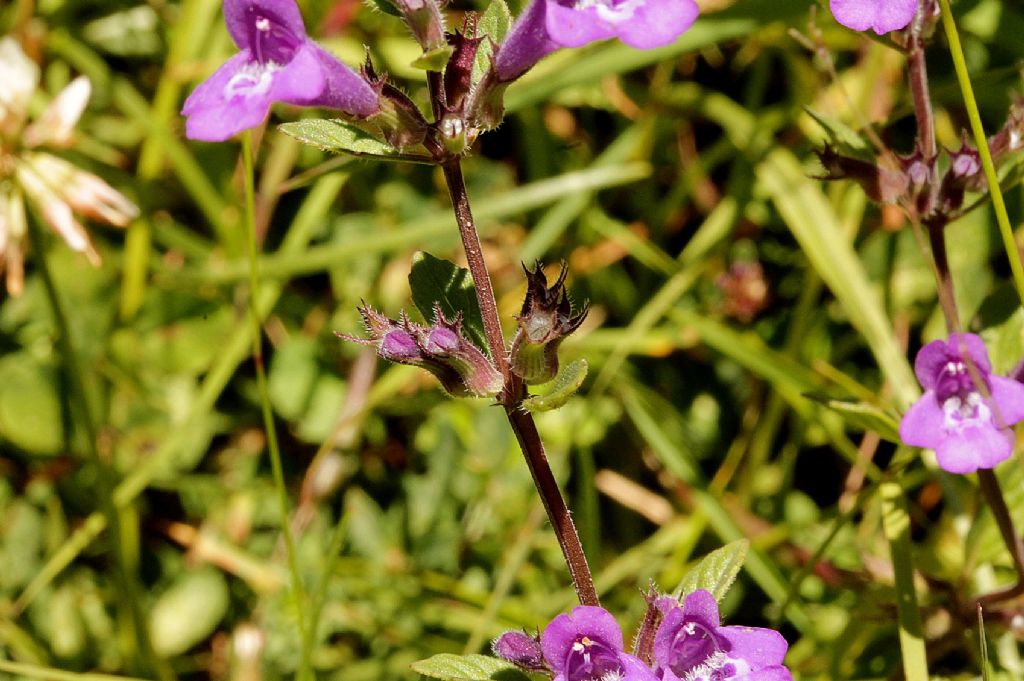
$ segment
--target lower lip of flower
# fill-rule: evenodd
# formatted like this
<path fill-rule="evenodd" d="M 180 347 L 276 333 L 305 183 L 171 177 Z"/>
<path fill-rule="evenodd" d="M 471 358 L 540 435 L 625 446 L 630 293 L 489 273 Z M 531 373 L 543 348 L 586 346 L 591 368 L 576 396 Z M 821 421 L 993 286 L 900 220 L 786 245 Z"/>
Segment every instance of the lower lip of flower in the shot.
<path fill-rule="evenodd" d="M 946 399 L 942 404 L 944 416 L 944 425 L 951 430 L 958 430 L 968 423 L 989 423 L 992 419 L 992 412 L 981 395 L 977 392 L 970 392 L 965 397 L 953 396 Z"/>
<path fill-rule="evenodd" d="M 274 62 L 252 63 L 248 64 L 232 77 L 224 87 L 224 95 L 226 99 L 244 98 L 246 99 L 266 95 L 273 81 L 273 75 L 282 67 Z"/>
<path fill-rule="evenodd" d="M 571 4 L 574 9 L 583 11 L 588 10 L 594 10 L 600 18 L 611 23 L 616 23 L 628 20 L 632 17 L 637 8 L 643 4 L 643 0 L 576 0 Z"/>

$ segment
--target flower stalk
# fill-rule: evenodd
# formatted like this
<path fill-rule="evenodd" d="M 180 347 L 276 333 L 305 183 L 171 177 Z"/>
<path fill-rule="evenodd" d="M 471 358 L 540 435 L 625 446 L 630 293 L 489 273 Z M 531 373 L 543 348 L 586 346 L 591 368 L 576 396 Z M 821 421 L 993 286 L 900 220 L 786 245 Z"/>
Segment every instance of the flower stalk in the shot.
<path fill-rule="evenodd" d="M 260 283 L 255 211 L 254 167 L 252 135 L 251 130 L 245 130 L 242 136 L 242 146 L 246 239 L 248 243 L 249 269 L 249 314 L 252 327 L 252 355 L 255 368 L 262 415 L 275 486 L 278 497 L 283 536 L 291 578 L 292 595 L 298 610 L 296 617 L 301 641 L 307 637 L 304 607 L 306 601 L 290 521 L 290 510 L 287 491 L 285 484 L 277 435 L 272 412 L 262 349 L 262 322 L 257 304 Z M 310 660 L 306 654 L 308 646 L 304 646 L 297 677 L 301 681 L 313 678 Z"/>

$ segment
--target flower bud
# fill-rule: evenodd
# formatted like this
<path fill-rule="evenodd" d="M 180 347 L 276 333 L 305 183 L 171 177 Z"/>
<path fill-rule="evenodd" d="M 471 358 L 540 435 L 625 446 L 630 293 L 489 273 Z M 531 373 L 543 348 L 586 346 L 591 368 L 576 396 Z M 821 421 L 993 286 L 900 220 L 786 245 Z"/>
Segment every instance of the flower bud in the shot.
<path fill-rule="evenodd" d="M 963 204 L 965 192 L 969 189 L 974 190 L 980 189 L 984 184 L 984 177 L 981 171 L 980 154 L 967 142 L 966 137 L 962 141 L 960 149 L 953 151 L 949 151 L 950 165 L 942 181 L 940 192 L 940 208 L 945 213 L 951 213 L 959 209 Z"/>
<path fill-rule="evenodd" d="M 388 318 L 364 304 L 359 310 L 370 338 L 366 339 L 338 333 L 340 337 L 360 344 L 376 346 L 378 355 L 388 361 L 422 367 L 436 376 L 448 393 L 454 396 L 493 396 L 500 392 L 504 383 L 501 375 L 483 352 L 463 336 L 461 329 L 461 314 L 449 322 L 437 306 L 434 311 L 435 321 L 430 327 L 412 323 L 404 312 L 397 321 Z"/>
<path fill-rule="evenodd" d="M 395 0 L 395 4 L 401 14 L 403 19 L 415 38 L 420 44 L 425 52 L 446 49 L 445 27 L 442 15 L 435 0 Z"/>
<path fill-rule="evenodd" d="M 534 671 L 544 671 L 548 668 L 544 661 L 543 652 L 540 641 L 536 638 L 532 637 L 521 631 L 512 630 L 506 632 L 492 642 L 492 649 L 495 655 L 511 662 L 527 670 Z"/>
<path fill-rule="evenodd" d="M 995 164 L 1000 165 L 1012 155 L 1021 150 L 1024 145 L 1024 97 L 1014 92 L 1012 99 L 1006 123 L 989 141 L 991 153 Z"/>
<path fill-rule="evenodd" d="M 447 391 L 454 396 L 494 396 L 500 392 L 504 384 L 501 374 L 495 369 L 490 360 L 479 348 L 463 336 L 461 328 L 462 320 L 461 312 L 452 320 L 446 319 L 440 307 L 435 304 L 434 311 L 434 325 L 421 333 L 419 340 L 420 347 L 428 358 L 430 364 L 438 365 L 447 371 L 453 370 L 458 378 L 454 381 L 443 378 L 441 373 L 436 373 Z"/>
<path fill-rule="evenodd" d="M 557 375 L 559 366 L 557 351 L 561 342 L 581 325 L 589 311 L 585 304 L 580 312 L 573 314 L 572 305 L 564 285 L 568 270 L 563 262 L 558 279 L 551 287 L 547 287 L 547 280 L 539 261 L 533 271 L 524 266 L 528 282 L 528 289 L 520 315 L 516 317 L 520 326 L 513 340 L 511 354 L 511 370 L 527 384 L 544 383 L 551 380 Z"/>

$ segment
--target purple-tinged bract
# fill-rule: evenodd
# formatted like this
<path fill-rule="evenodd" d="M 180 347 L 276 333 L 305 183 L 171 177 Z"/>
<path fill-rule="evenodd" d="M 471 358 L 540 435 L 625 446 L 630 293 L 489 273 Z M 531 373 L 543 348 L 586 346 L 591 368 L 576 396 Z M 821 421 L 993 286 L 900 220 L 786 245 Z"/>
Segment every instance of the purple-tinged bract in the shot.
<path fill-rule="evenodd" d="M 562 47 L 578 47 L 600 40 L 617 37 L 630 46 L 642 49 L 650 49 L 671 44 L 694 23 L 699 10 L 694 0 L 532 0 L 514 25 L 497 53 L 495 67 L 499 80 L 505 82 L 518 78 L 544 56 Z"/>
<path fill-rule="evenodd" d="M 837 22 L 849 28 L 860 31 L 871 29 L 880 35 L 905 28 L 913 20 L 920 0 L 830 0 L 830 8 Z"/>
<path fill-rule="evenodd" d="M 494 654 L 523 668 L 534 671 L 541 671 L 547 668 L 543 656 L 540 640 L 521 631 L 506 631 L 492 643 L 492 649 Z"/>
<path fill-rule="evenodd" d="M 377 94 L 364 79 L 309 38 L 294 0 L 224 0 L 224 13 L 229 32 L 240 52 L 222 65 L 212 76 L 197 87 L 185 102 L 181 113 L 187 117 L 186 134 L 189 138 L 207 141 L 223 141 L 242 131 L 262 124 L 274 102 L 333 108 L 361 117 L 371 116 L 379 110 Z"/>
<path fill-rule="evenodd" d="M 700 590 L 688 595 L 682 604 L 675 602 L 675 607 L 669 607 L 655 637 L 654 646 L 655 668 L 661 681 L 791 681 L 791 674 L 783 664 L 788 645 L 779 633 L 771 629 L 736 626 L 721 626 L 717 603 L 711 592 Z M 659 607 L 666 607 L 659 600 Z"/>
<path fill-rule="evenodd" d="M 604 681 L 611 678 L 617 681 L 658 681 L 653 671 L 637 658 L 623 651 L 623 638 L 620 628 L 612 615 L 602 608 L 594 606 L 578 606 L 569 614 L 560 614 L 551 621 L 542 634 L 541 641 L 544 656 L 549 666 L 555 673 L 554 681 Z"/>
<path fill-rule="evenodd" d="M 948 341 L 933 341 L 920 349 L 915 362 L 915 373 L 926 393 L 907 411 L 900 424 L 900 438 L 909 445 L 934 449 L 940 467 L 951 473 L 966 473 L 992 468 L 1010 456 L 1013 449 L 1013 435 L 1009 427 L 1024 419 L 1024 385 L 1014 380 L 992 374 L 988 353 L 981 338 L 974 334 L 961 333 L 952 335 Z"/>

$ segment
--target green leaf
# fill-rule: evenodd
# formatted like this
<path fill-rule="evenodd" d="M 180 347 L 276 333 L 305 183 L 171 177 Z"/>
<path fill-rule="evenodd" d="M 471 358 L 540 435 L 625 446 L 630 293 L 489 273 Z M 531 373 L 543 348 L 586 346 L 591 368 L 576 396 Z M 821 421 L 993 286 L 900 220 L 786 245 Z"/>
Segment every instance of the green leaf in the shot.
<path fill-rule="evenodd" d="M 304 143 L 332 153 L 347 153 L 355 156 L 397 161 L 428 162 L 429 158 L 425 155 L 403 153 L 394 147 L 379 140 L 357 126 L 340 119 L 306 119 L 280 125 L 279 129 L 286 134 Z"/>
<path fill-rule="evenodd" d="M 542 395 L 533 396 L 523 401 L 522 407 L 531 412 L 541 412 L 556 409 L 564 405 L 578 390 L 584 381 L 588 370 L 588 362 L 584 359 L 578 359 L 563 367 L 554 380 L 547 384 L 552 387 Z"/>
<path fill-rule="evenodd" d="M 463 656 L 445 653 L 435 655 L 427 659 L 414 662 L 410 667 L 416 672 L 424 676 L 450 681 L 527 681 L 529 677 L 510 662 L 493 657 L 476 654 Z"/>
<path fill-rule="evenodd" d="M 52 367 L 38 364 L 26 352 L 10 353 L 0 363 L 0 442 L 5 440 L 24 450 L 35 454 L 50 455 L 58 454 L 65 443 L 62 422 L 62 410 L 57 373 Z"/>
<path fill-rule="evenodd" d="M 513 19 L 505 0 L 490 0 L 487 9 L 479 18 L 476 29 L 476 37 L 487 37 L 479 46 L 475 59 L 472 77 L 472 82 L 476 83 L 487 71 L 494 54 L 492 45 L 500 45 L 510 29 Z"/>
<path fill-rule="evenodd" d="M 368 4 L 386 14 L 397 17 L 402 17 L 401 13 L 397 6 L 389 0 L 368 0 Z"/>
<path fill-rule="evenodd" d="M 463 316 L 463 328 L 471 340 L 483 349 L 487 348 L 486 338 L 484 333 L 482 317 L 471 276 L 468 270 L 460 267 L 449 261 L 437 258 L 425 252 L 417 252 L 413 257 L 412 268 L 408 277 L 414 303 L 425 319 L 432 322 L 434 315 L 433 308 L 435 303 L 439 304 L 444 315 L 449 319 L 461 312 Z"/>
<path fill-rule="evenodd" d="M 750 545 L 748 540 L 741 539 L 732 542 L 710 553 L 703 558 L 691 569 L 672 593 L 673 597 L 681 600 L 688 594 L 703 589 L 709 591 L 719 602 L 723 598 L 741 570 Z"/>
<path fill-rule="evenodd" d="M 901 442 L 898 432 L 898 421 L 890 414 L 876 405 L 864 402 L 837 399 L 808 395 L 839 414 L 847 424 L 855 429 L 874 432 L 883 439 L 897 444 Z"/>
<path fill-rule="evenodd" d="M 425 52 L 411 63 L 413 67 L 428 71 L 432 71 L 439 72 L 443 71 L 454 50 L 450 45 Z"/>
<path fill-rule="evenodd" d="M 809 107 L 804 107 L 804 111 L 825 131 L 829 143 L 843 154 L 870 161 L 875 160 L 874 154 L 870 146 L 861 135 L 840 120 L 816 111 Z"/>

